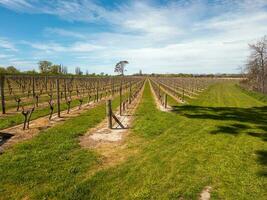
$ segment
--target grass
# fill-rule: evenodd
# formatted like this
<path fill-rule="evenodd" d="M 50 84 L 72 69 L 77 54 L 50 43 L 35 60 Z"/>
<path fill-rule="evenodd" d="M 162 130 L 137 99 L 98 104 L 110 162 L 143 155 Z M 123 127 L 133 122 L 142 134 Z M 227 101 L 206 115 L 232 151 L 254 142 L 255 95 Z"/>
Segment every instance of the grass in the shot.
<path fill-rule="evenodd" d="M 102 121 L 105 116 L 105 104 L 102 104 L 80 115 L 54 127 L 40 133 L 38 136 L 31 140 L 17 145 L 6 153 L 0 156 L 0 199 L 21 199 L 25 197 L 36 199 L 56 198 L 60 199 L 68 197 L 72 188 L 85 177 L 87 172 L 95 165 L 101 162 L 99 157 L 94 152 L 81 149 L 78 143 L 78 137 L 86 132 L 90 128 Z M 118 96 L 113 102 L 113 109 L 119 105 Z"/>
<path fill-rule="evenodd" d="M 0 118 L 1 122 L 0 126 L 0 130 L 6 128 L 23 123 L 24 119 L 24 117 L 21 113 L 17 113 L 15 114 L 14 114 L 6 116 L 1 116 Z M 36 108 L 32 115 L 31 120 L 48 115 L 49 115 L 50 111 L 48 104 L 48 102 L 46 107 L 44 107 Z M 72 108 L 79 105 L 79 100 L 76 99 L 71 102 L 71 108 Z M 61 106 L 60 104 L 61 111 L 67 110 L 67 106 L 65 102 L 63 101 L 61 101 Z M 54 113 L 58 112 L 57 111 L 57 107 L 56 102 L 54 108 Z M 83 98 L 84 102 L 86 102 L 88 98 Z"/>
<path fill-rule="evenodd" d="M 146 84 L 143 99 L 136 113 L 138 117 L 135 121 L 133 131 L 128 137 L 126 142 L 138 140 L 131 148 L 139 151 L 117 166 L 91 173 L 93 169 L 100 165 L 100 157 L 93 151 L 87 151 L 80 148 L 77 141 L 77 137 L 82 134 L 90 127 L 94 126 L 104 118 L 104 105 L 95 108 L 68 122 L 50 129 L 32 140 L 18 145 L 14 148 L 0 157 L 0 176 L 0 199 L 19 199 L 25 197 L 32 199 L 178 199 L 182 197 L 186 199 L 197 199 L 204 186 L 212 186 L 212 199 L 266 199 L 267 173 L 267 153 L 266 138 L 267 124 L 267 108 L 266 104 L 245 93 L 233 84 L 221 83 L 211 86 L 189 105 L 179 105 L 169 96 L 169 101 L 173 107 L 173 112 L 168 113 L 157 110 L 150 91 L 149 85 Z"/>
<path fill-rule="evenodd" d="M 264 136 L 267 130 L 266 121 L 267 110 L 264 104 L 243 93 L 232 84 L 216 84 L 210 88 L 197 100 L 190 105 L 180 106 L 174 106 L 174 112 L 170 113 L 161 112 L 157 110 L 151 96 L 148 85 L 145 90 L 143 101 L 137 112 L 138 117 L 134 127 L 134 135 L 143 138 L 143 144 L 137 144 L 141 152 L 118 167 L 98 172 L 94 176 L 79 184 L 69 199 L 178 199 L 182 197 L 186 199 L 197 199 L 199 194 L 204 187 L 209 185 L 213 187 L 212 194 L 212 199 L 266 199 L 266 142 Z"/>
<path fill-rule="evenodd" d="M 263 94 L 259 92 L 248 90 L 245 89 L 238 85 L 235 86 L 237 87 L 241 90 L 246 94 L 255 98 L 256 99 L 265 103 L 267 103 L 267 95 Z"/>
<path fill-rule="evenodd" d="M 17 108 L 17 101 L 16 103 L 15 99 L 10 99 L 9 101 L 5 101 L 5 107 L 6 111 L 10 110 L 11 109 Z M 26 106 L 34 104 L 36 101 L 36 99 L 31 96 L 29 98 L 25 99 L 24 98 L 20 104 L 22 106 Z M 42 95 L 44 96 L 39 96 L 39 98 L 38 103 L 41 104 L 46 102 L 47 103 L 50 98 L 47 94 L 47 96 Z M 2 107 L 1 108 L 2 110 Z"/>

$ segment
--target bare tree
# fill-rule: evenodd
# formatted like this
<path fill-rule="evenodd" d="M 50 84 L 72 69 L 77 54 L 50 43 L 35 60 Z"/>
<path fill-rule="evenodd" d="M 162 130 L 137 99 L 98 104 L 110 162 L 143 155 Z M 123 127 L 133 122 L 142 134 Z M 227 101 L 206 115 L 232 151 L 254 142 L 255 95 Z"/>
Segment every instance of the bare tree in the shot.
<path fill-rule="evenodd" d="M 264 93 L 267 92 L 266 87 L 266 81 L 267 61 L 267 36 L 265 36 L 255 44 L 249 44 L 250 50 L 251 48 L 251 53 L 248 60 L 247 65 L 248 79 L 249 83 L 252 87 L 252 89 L 255 89 L 260 91 Z"/>
<path fill-rule="evenodd" d="M 118 62 L 115 66 L 115 70 L 113 71 L 118 73 L 118 74 L 123 76 L 125 71 L 126 71 L 125 66 L 126 64 L 130 64 L 129 63 L 128 61 L 122 61 Z"/>

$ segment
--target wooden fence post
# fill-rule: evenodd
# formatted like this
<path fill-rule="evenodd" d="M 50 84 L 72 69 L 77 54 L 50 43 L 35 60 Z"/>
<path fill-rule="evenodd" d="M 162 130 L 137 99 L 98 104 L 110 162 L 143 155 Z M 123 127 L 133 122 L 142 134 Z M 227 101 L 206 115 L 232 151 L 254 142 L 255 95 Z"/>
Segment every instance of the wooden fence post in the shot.
<path fill-rule="evenodd" d="M 96 95 L 96 99 L 98 103 L 99 95 L 99 81 L 97 81 L 97 86 L 96 90 L 97 88 Z"/>
<path fill-rule="evenodd" d="M 35 78 L 33 74 L 32 81 L 32 88 L 33 92 L 32 93 L 34 99 L 35 97 Z"/>
<path fill-rule="evenodd" d="M 122 115 L 122 83 L 121 81 L 120 88 L 120 92 L 119 90 L 120 99 L 119 97 L 120 101 L 120 115 Z"/>
<path fill-rule="evenodd" d="M 160 84 L 158 84 L 158 95 L 160 98 Z"/>
<path fill-rule="evenodd" d="M 67 99 L 67 92 L 66 79 L 64 77 L 64 97 L 66 101 Z"/>
<path fill-rule="evenodd" d="M 132 85 L 130 80 L 130 85 L 129 98 L 129 104 L 131 104 L 132 92 Z"/>
<path fill-rule="evenodd" d="M 164 107 L 167 108 L 167 94 L 165 92 L 164 99 Z"/>
<path fill-rule="evenodd" d="M 108 120 L 108 128 L 112 128 L 112 109 L 111 100 L 107 100 L 106 103 L 106 113 Z"/>
<path fill-rule="evenodd" d="M 57 94 L 57 107 L 58 117 L 60 117 L 60 89 L 59 78 L 56 79 Z"/>
<path fill-rule="evenodd" d="M 1 96 L 1 100 L 2 110 L 2 114 L 3 114 L 7 113 L 5 111 L 5 101 L 4 88 L 5 76 L 3 75 L 2 74 L 0 78 L 0 82 Z"/>
<path fill-rule="evenodd" d="M 112 97 L 114 94 L 114 77 L 112 77 Z"/>

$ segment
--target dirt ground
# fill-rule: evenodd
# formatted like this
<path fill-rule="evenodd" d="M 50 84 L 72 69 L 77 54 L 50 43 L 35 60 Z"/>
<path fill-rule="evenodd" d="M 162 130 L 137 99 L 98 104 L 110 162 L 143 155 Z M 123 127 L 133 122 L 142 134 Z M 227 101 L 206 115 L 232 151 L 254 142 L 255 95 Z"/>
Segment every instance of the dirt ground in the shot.
<path fill-rule="evenodd" d="M 136 98 L 128 105 L 126 109 L 120 117 L 118 110 L 115 114 L 117 118 L 118 118 L 125 128 L 121 128 L 117 123 L 113 123 L 113 128 L 109 130 L 107 119 L 103 120 L 100 124 L 93 128 L 89 130 L 85 135 L 80 137 L 80 145 L 84 148 L 93 149 L 102 156 L 102 165 L 104 168 L 113 166 L 118 164 L 124 161 L 129 155 L 134 152 L 129 153 L 128 144 L 126 141 L 127 136 L 130 134 L 133 121 L 135 117 L 135 112 L 142 98 L 143 87 Z"/>
<path fill-rule="evenodd" d="M 180 98 L 176 96 L 175 96 L 165 89 L 166 88 L 161 87 L 162 90 L 166 93 L 177 101 L 177 102 L 182 103 L 187 103 L 184 101 Z"/>
<path fill-rule="evenodd" d="M 30 128 L 25 130 L 23 130 L 23 124 L 11 127 L 6 129 L 0 130 L 0 137 L 5 138 L 5 136 L 10 136 L 7 141 L 2 141 L 2 143 L 0 139 L 0 153 L 3 153 L 5 149 L 7 149 L 11 147 L 15 144 L 22 141 L 28 140 L 32 138 L 37 135 L 40 131 L 47 129 L 65 121 L 73 117 L 75 117 L 88 110 L 95 107 L 100 104 L 104 102 L 107 98 L 111 98 L 112 97 L 108 97 L 103 99 L 98 102 L 92 102 L 82 105 L 81 109 L 79 109 L 79 106 L 70 109 L 70 113 L 68 115 L 66 110 L 61 112 L 61 117 L 59 118 L 56 113 L 53 114 L 51 120 L 48 119 L 48 116 L 41 117 L 37 119 L 30 121 Z"/>
<path fill-rule="evenodd" d="M 150 81 L 149 82 L 150 88 L 155 101 L 156 105 L 158 109 L 164 112 L 169 112 L 173 109 L 168 105 L 166 109 L 161 103 L 157 97 L 153 88 Z"/>
<path fill-rule="evenodd" d="M 199 200 L 210 200 L 211 198 L 211 193 L 210 195 L 212 188 L 210 186 L 206 186 L 202 191 L 200 195 Z"/>

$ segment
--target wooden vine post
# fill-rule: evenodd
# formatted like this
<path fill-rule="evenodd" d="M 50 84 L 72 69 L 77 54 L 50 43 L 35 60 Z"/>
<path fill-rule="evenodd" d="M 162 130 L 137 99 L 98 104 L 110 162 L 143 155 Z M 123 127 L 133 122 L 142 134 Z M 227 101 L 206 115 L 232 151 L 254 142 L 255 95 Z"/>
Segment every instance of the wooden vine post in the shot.
<path fill-rule="evenodd" d="M 114 94 L 114 77 L 112 77 L 112 97 Z"/>
<path fill-rule="evenodd" d="M 60 89 L 59 78 L 56 79 L 57 94 L 57 107 L 58 117 L 60 117 Z"/>
<path fill-rule="evenodd" d="M 108 120 L 108 128 L 112 128 L 112 109 L 111 100 L 107 100 L 106 105 L 106 112 Z"/>
<path fill-rule="evenodd" d="M 120 86 L 119 94 L 120 106 L 120 115 L 122 115 L 122 83 L 121 81 Z"/>
<path fill-rule="evenodd" d="M 99 97 L 99 81 L 97 81 L 96 95 L 96 99 L 98 103 Z"/>
<path fill-rule="evenodd" d="M 115 115 L 112 111 L 112 107 L 111 100 L 107 100 L 106 105 L 106 111 L 108 119 L 108 128 L 112 129 L 112 119 L 114 119 L 117 124 L 122 128 L 124 129 L 125 128 L 121 122 L 120 121 Z"/>
<path fill-rule="evenodd" d="M 48 81 L 47 80 L 47 76 L 45 76 L 45 89 L 47 93 L 48 87 L 47 88 Z"/>
<path fill-rule="evenodd" d="M 67 99 L 67 92 L 66 79 L 64 77 L 64 97 L 66 101 Z"/>
<path fill-rule="evenodd" d="M 165 92 L 164 99 L 164 108 L 167 108 L 167 94 Z"/>
<path fill-rule="evenodd" d="M 35 77 L 33 75 L 32 80 L 32 93 L 34 99 L 35 97 Z"/>
<path fill-rule="evenodd" d="M 129 90 L 129 104 L 131 104 L 132 92 L 132 84 L 130 80 L 130 84 L 129 82 L 130 85 Z"/>
<path fill-rule="evenodd" d="M 7 113 L 5 111 L 5 102 L 4 87 L 5 77 L 6 76 L 2 75 L 0 77 L 0 83 L 1 97 L 1 102 L 2 110 L 2 114 L 3 114 Z"/>
<path fill-rule="evenodd" d="M 158 84 L 158 95 L 160 98 L 160 84 Z"/>

